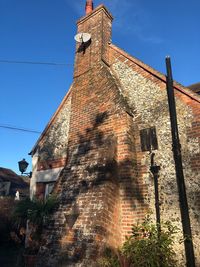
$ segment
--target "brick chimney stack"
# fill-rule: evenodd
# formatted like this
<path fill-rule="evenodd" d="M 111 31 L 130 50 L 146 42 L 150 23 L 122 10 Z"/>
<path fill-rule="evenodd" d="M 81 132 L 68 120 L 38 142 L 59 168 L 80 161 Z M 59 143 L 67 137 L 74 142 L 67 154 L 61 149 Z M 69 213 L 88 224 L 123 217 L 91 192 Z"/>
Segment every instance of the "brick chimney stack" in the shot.
<path fill-rule="evenodd" d="M 111 30 L 113 17 L 105 7 L 105 6 L 101 5 L 93 9 L 93 1 L 88 0 L 86 3 L 86 15 L 77 21 L 77 33 L 90 33 L 91 37 L 90 43 L 85 44 L 84 50 L 80 48 L 82 48 L 80 43 L 77 43 L 76 48 L 76 57 L 75 62 L 74 77 L 80 76 L 86 72 L 92 67 L 103 60 L 103 61 L 108 63 L 109 59 L 108 51 L 109 47 L 109 44 L 111 40 Z"/>
<path fill-rule="evenodd" d="M 87 15 L 93 11 L 93 1 L 91 0 L 87 0 L 86 2 L 85 9 L 86 15 Z"/>

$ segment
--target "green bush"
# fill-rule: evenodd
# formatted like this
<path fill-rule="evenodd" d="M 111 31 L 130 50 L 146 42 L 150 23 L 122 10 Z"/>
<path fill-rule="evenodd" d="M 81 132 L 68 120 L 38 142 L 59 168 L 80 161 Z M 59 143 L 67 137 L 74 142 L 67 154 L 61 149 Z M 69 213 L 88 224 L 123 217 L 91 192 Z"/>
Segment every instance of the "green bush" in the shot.
<path fill-rule="evenodd" d="M 108 248 L 107 247 L 104 251 L 103 256 L 99 259 L 98 264 L 98 266 L 105 267 L 120 267 L 120 265 L 119 260 L 117 255 L 112 249 Z"/>
<path fill-rule="evenodd" d="M 106 249 L 106 250 L 102 258 L 98 262 L 101 267 L 160 267 L 176 267 L 177 263 L 175 257 L 175 253 L 173 249 L 175 235 L 179 230 L 177 227 L 173 226 L 171 222 L 168 221 L 161 224 L 162 225 L 157 225 L 151 221 L 149 217 L 140 224 L 133 225 L 132 230 L 132 235 L 128 237 L 122 247 L 115 253 L 110 249 Z"/>
<path fill-rule="evenodd" d="M 0 245 L 5 245 L 10 242 L 10 233 L 12 230 L 12 214 L 16 204 L 13 198 L 9 197 L 4 197 L 0 199 Z"/>
<path fill-rule="evenodd" d="M 54 196 L 49 196 L 45 201 L 43 200 L 34 199 L 34 200 L 27 199 L 19 201 L 15 208 L 13 216 L 17 224 L 21 225 L 25 225 L 27 220 L 38 227 L 42 227 L 43 225 L 48 219 L 50 215 L 53 211 L 58 202 L 56 197 Z"/>
<path fill-rule="evenodd" d="M 133 226 L 132 230 L 132 234 L 126 241 L 123 246 L 121 250 L 123 255 L 129 259 L 133 267 L 158 267 L 162 265 L 162 267 L 173 267 L 178 266 L 175 257 L 175 253 L 173 249 L 174 239 L 174 235 L 178 232 L 178 228 L 172 225 L 172 223 L 168 221 L 159 225 L 152 223 L 148 217 L 143 223 L 139 224 Z"/>
<path fill-rule="evenodd" d="M 25 234 L 28 240 L 26 249 L 26 253 L 35 255 L 38 251 L 40 246 L 41 238 L 42 231 L 45 223 L 47 223 L 50 216 L 53 212 L 58 203 L 58 199 L 54 196 L 50 196 L 45 200 L 40 200 L 36 199 L 32 200 L 28 199 L 22 200 L 18 202 L 14 211 L 13 215 L 13 219 L 18 230 L 17 233 L 12 233 L 13 240 L 17 240 L 22 236 L 21 232 L 25 230 Z M 26 231 L 27 229 L 26 224 L 28 220 L 29 230 L 30 231 Z"/>

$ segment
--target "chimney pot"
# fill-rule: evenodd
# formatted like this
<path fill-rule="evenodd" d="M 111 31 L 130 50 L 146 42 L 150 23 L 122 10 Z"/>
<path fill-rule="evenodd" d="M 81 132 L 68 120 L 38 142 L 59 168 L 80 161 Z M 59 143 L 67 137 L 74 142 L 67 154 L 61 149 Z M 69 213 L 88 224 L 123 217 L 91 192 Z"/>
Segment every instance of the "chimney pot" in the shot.
<path fill-rule="evenodd" d="M 86 15 L 87 15 L 93 11 L 93 1 L 91 0 L 87 0 L 86 3 L 85 9 Z"/>

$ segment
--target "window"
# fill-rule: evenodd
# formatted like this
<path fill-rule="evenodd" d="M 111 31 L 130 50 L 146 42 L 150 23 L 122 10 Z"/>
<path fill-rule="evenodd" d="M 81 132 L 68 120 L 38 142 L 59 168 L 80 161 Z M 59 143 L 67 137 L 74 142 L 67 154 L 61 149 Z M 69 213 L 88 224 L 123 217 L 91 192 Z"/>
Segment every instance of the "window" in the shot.
<path fill-rule="evenodd" d="M 37 183 L 36 189 L 37 187 L 36 192 L 36 198 L 41 199 L 45 199 L 47 198 L 49 194 L 51 194 L 52 191 L 55 184 L 55 182 L 37 182 L 36 185 Z"/>
<path fill-rule="evenodd" d="M 158 148 L 157 137 L 156 132 L 156 128 L 154 127 L 149 128 L 140 130 L 141 149 L 142 151 L 146 151 L 157 150 Z"/>
<path fill-rule="evenodd" d="M 45 190 L 45 200 L 47 198 L 49 194 L 51 194 L 52 191 L 55 184 L 55 182 L 50 182 L 52 183 L 46 183 Z"/>

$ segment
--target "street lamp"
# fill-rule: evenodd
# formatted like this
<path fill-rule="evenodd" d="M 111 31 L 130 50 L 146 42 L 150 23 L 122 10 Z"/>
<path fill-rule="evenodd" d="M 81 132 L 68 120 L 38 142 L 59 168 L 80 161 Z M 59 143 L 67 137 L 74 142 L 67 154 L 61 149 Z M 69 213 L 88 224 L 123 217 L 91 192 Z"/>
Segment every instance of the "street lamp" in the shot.
<path fill-rule="evenodd" d="M 31 178 L 32 176 L 32 172 L 26 173 L 26 170 L 29 164 L 25 159 L 22 159 L 22 160 L 18 162 L 19 170 L 21 173 L 21 175 L 26 175 Z"/>

